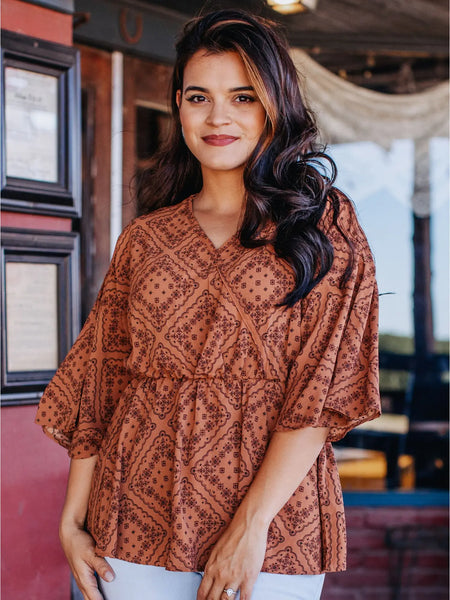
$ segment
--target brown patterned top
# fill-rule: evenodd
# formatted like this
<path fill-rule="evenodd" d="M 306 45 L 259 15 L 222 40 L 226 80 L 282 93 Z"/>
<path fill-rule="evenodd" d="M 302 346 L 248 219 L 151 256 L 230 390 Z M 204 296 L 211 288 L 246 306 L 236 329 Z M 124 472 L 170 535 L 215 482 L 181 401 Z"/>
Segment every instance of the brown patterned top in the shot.
<path fill-rule="evenodd" d="M 77 459 L 99 454 L 89 504 L 87 527 L 96 541 L 98 554 L 180 571 L 203 570 L 213 546 L 227 526 L 261 464 L 272 432 L 311 426 L 330 426 L 329 440 L 305 479 L 271 524 L 263 572 L 292 574 L 345 570 L 346 544 L 342 495 L 331 443 L 356 425 L 379 415 L 377 356 L 377 292 L 373 259 L 350 202 L 343 200 L 339 223 L 355 243 L 356 259 L 351 278 L 343 291 L 337 286 L 348 259 L 348 247 L 331 222 L 329 208 L 320 222 L 335 247 L 334 265 L 324 280 L 304 299 L 291 308 L 276 306 L 293 287 L 292 267 L 276 256 L 272 246 L 250 249 L 242 247 L 236 234 L 216 250 L 193 214 L 191 197 L 178 204 L 135 219 L 121 233 L 108 273 L 83 330 L 42 397 L 36 421 Z M 275 225 L 269 224 L 262 233 L 269 234 Z"/>

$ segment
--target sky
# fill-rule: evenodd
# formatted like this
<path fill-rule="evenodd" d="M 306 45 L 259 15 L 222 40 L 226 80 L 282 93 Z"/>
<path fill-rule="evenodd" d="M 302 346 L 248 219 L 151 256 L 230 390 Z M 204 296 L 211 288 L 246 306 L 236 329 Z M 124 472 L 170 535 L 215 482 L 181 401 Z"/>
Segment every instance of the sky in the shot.
<path fill-rule="evenodd" d="M 413 311 L 412 302 L 413 280 L 413 248 L 412 244 L 413 224 L 411 201 L 414 183 L 414 143 L 411 139 L 394 140 L 389 151 L 372 142 L 364 142 L 330 145 L 327 150 L 337 164 L 338 174 L 336 185 L 353 200 L 357 208 L 357 212 L 375 258 L 380 294 L 387 294 L 380 297 L 380 333 L 413 336 Z M 449 138 L 433 138 L 430 143 L 430 160 L 432 292 L 434 331 L 437 340 L 449 340 Z"/>

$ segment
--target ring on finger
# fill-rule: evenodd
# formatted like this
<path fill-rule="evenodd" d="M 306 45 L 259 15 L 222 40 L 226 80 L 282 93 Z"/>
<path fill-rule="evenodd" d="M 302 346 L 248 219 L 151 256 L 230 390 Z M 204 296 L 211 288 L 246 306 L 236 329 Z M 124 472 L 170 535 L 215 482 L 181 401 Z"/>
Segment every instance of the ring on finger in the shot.
<path fill-rule="evenodd" d="M 235 591 L 230 587 L 228 588 L 226 588 L 222 591 L 228 596 L 226 597 L 230 598 L 233 596 L 237 595 L 237 591 Z"/>

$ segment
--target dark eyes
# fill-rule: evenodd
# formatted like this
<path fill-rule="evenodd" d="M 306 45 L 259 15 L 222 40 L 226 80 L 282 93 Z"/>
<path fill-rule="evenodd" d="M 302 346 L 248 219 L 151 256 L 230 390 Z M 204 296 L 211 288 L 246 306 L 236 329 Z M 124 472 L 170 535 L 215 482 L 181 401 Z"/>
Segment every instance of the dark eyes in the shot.
<path fill-rule="evenodd" d="M 255 102 L 256 99 L 254 97 L 247 95 L 240 95 L 235 99 L 240 103 L 248 103 Z"/>
<path fill-rule="evenodd" d="M 241 103 L 252 103 L 257 100 L 253 96 L 240 94 L 233 99 L 234 102 Z M 205 95 L 195 94 L 188 97 L 186 101 L 193 103 L 203 103 L 208 101 Z"/>
<path fill-rule="evenodd" d="M 200 103 L 206 101 L 206 100 L 205 96 L 199 95 L 193 95 L 187 98 L 188 103 L 189 102 L 194 103 Z"/>

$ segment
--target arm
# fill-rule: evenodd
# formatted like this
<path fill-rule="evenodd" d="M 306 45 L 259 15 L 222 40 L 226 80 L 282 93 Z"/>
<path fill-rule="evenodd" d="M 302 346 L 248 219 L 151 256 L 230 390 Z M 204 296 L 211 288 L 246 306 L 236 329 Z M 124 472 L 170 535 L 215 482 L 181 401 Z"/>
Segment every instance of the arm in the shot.
<path fill-rule="evenodd" d="M 106 581 L 111 581 L 114 577 L 114 573 L 104 559 L 95 555 L 95 546 L 94 541 L 84 528 L 93 473 L 97 460 L 97 456 L 84 459 L 72 459 L 70 469 L 65 501 L 60 522 L 60 540 L 72 572 L 85 600 L 102 600 L 102 596 L 99 592 L 94 574 L 95 571 Z"/>
<path fill-rule="evenodd" d="M 309 427 L 296 430 L 274 433 L 261 466 L 248 491 L 229 526 L 214 548 L 205 569 L 205 574 L 196 600 L 221 600 L 225 586 L 240 590 L 240 600 L 250 600 L 253 587 L 263 563 L 266 549 L 268 529 L 272 520 L 297 488 L 314 463 L 327 437 L 328 431 L 326 427 L 316 428 Z"/>
<path fill-rule="evenodd" d="M 131 226 L 127 226 L 119 237 L 112 260 L 94 305 L 77 339 L 45 390 L 41 398 L 35 421 L 42 426 L 47 434 L 68 450 L 70 457 L 79 460 L 97 455 L 113 413 L 123 392 L 130 380 L 130 375 L 126 368 L 126 362 L 131 351 L 131 342 L 128 327 L 128 312 L 131 242 Z M 107 386 L 104 380 L 106 370 L 110 374 Z"/>

